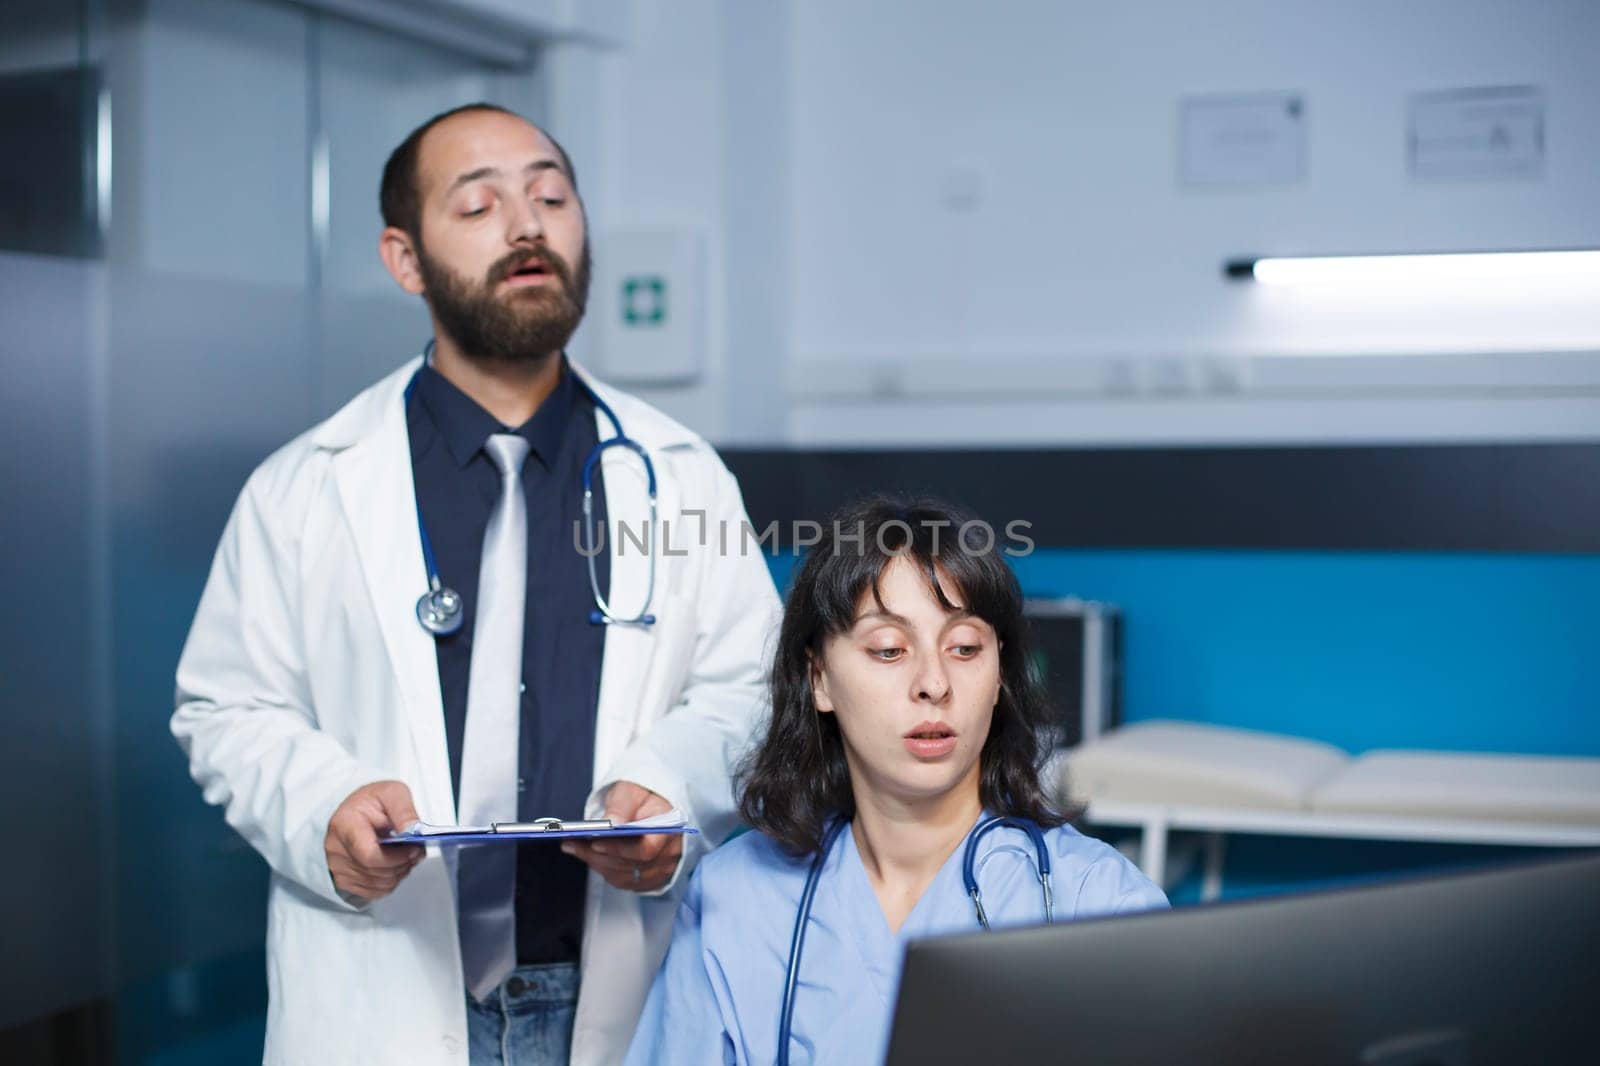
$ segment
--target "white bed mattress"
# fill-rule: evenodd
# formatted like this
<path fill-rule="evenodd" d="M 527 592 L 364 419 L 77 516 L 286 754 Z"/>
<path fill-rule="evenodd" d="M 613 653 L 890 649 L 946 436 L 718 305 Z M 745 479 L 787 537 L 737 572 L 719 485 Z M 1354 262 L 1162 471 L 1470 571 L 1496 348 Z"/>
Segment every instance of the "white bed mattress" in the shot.
<path fill-rule="evenodd" d="M 1373 751 L 1356 758 L 1344 771 L 1313 792 L 1312 810 L 1331 813 L 1401 813 L 1414 816 L 1469 818 L 1493 821 L 1535 821 L 1543 823 L 1600 824 L 1600 759 L 1593 758 L 1405 751 Z"/>
<path fill-rule="evenodd" d="M 1481 821 L 1600 825 L 1600 758 L 1377 750 L 1354 758 L 1332 745 L 1294 737 L 1191 722 L 1154 720 L 1128 725 L 1064 754 L 1064 793 L 1072 803 L 1145 803 L 1181 806 L 1472 819 Z"/>
<path fill-rule="evenodd" d="M 1065 758 L 1066 791 L 1073 803 L 1102 802 L 1168 803 L 1202 806 L 1236 806 L 1271 809 L 1304 809 L 1313 791 L 1347 766 L 1351 758 L 1340 749 L 1324 743 L 1280 735 L 1198 723 L 1154 720 L 1127 725 L 1070 751 Z"/>

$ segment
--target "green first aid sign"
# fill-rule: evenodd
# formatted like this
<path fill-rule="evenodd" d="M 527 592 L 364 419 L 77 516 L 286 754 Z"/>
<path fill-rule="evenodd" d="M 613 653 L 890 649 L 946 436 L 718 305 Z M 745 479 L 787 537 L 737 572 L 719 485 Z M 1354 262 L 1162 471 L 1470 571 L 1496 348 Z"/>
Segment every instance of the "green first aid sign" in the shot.
<path fill-rule="evenodd" d="M 623 279 L 621 296 L 622 322 L 629 326 L 660 326 L 665 322 L 667 313 L 667 283 L 665 278 L 659 275 L 634 275 Z"/>

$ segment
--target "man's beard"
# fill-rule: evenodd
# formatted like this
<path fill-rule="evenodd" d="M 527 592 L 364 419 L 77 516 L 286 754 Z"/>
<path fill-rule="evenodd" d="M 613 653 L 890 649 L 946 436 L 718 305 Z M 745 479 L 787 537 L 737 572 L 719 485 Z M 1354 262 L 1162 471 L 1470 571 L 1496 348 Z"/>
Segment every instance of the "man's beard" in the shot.
<path fill-rule="evenodd" d="M 528 363 L 563 350 L 581 321 L 586 306 L 592 263 L 586 236 L 576 271 L 559 255 L 544 246 L 508 254 L 489 269 L 484 283 L 476 286 L 427 254 L 419 238 L 415 246 L 427 300 L 439 325 L 467 358 L 493 363 Z M 497 292 L 499 284 L 532 258 L 538 258 L 556 282 Z"/>

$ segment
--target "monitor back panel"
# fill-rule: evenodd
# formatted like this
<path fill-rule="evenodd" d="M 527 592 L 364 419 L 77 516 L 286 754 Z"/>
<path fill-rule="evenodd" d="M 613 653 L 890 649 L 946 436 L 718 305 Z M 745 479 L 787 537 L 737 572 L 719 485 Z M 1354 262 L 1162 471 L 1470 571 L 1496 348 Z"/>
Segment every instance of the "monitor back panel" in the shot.
<path fill-rule="evenodd" d="M 950 1063 L 1195 1064 L 1199 1063 L 1396 1066 L 1478 1066 L 1491 1063 L 1600 1062 L 1600 855 L 1431 879 L 920 942 L 908 949 L 888 1059 L 889 1066 Z"/>

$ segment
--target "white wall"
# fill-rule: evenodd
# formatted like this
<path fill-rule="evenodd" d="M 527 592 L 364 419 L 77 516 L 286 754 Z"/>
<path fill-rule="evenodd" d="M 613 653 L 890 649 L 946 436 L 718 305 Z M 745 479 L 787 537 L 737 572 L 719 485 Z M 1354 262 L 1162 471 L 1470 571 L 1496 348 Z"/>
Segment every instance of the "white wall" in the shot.
<path fill-rule="evenodd" d="M 715 0 L 690 0 L 671 4 L 635 3 L 625 47 L 597 46 L 583 39 L 553 43 L 542 51 L 550 128 L 574 157 L 599 260 L 609 255 L 607 231 L 632 227 L 665 227 L 701 233 L 706 248 L 706 349 L 703 375 L 693 386 L 629 388 L 707 436 L 721 437 L 727 426 L 726 340 L 728 325 L 724 208 L 732 169 L 721 117 L 727 86 L 718 61 L 728 11 Z M 604 354 L 596 350 L 594 319 L 607 310 L 598 292 L 586 325 L 573 343 L 574 354 L 605 372 Z"/>
<path fill-rule="evenodd" d="M 1409 360 L 1409 389 L 1474 394 L 1424 403 L 1397 399 L 1389 368 L 1354 359 L 1285 362 L 1286 357 L 1548 351 L 1600 347 L 1600 304 L 1592 287 L 1485 284 L 1435 292 L 1270 291 L 1221 279 L 1220 263 L 1241 254 L 1462 250 L 1600 245 L 1600 78 L 1594 63 L 1600 8 L 1589 2 L 1276 3 L 1094 5 L 1022 0 L 986 6 L 981 20 L 962 4 L 825 0 L 796 6 L 795 187 L 826 193 L 796 198 L 795 379 L 802 393 L 793 430 L 804 439 L 917 437 L 924 421 L 990 440 L 1453 436 L 1600 431 L 1593 404 L 1486 406 L 1491 389 L 1522 380 L 1537 389 L 1569 383 L 1574 367 L 1497 361 Z M 1406 96 L 1421 90 L 1505 84 L 1542 86 L 1548 103 L 1548 161 L 1543 179 L 1419 184 L 1408 177 L 1405 157 Z M 1298 185 L 1200 192 L 1177 182 L 1177 102 L 1188 93 L 1300 90 L 1308 101 L 1309 177 Z M 970 211 L 942 208 L 941 189 L 961 170 L 975 175 L 981 195 Z M 863 399 L 905 393 L 882 422 L 862 418 Z M 1355 392 L 1388 394 L 1332 404 L 1329 395 Z M 1600 385 L 1594 359 L 1577 380 Z"/>
<path fill-rule="evenodd" d="M 1600 315 L 1592 285 L 1491 286 L 1427 292 L 1281 292 L 1222 280 L 1222 261 L 1243 254 L 1463 250 L 1600 244 L 1600 79 L 1593 56 L 1600 34 L 1600 6 L 1587 1 L 1427 0 L 1326 5 L 1255 0 L 1199 5 L 1170 0 L 1115 5 L 1014 0 L 975 6 L 948 0 L 811 0 L 754 4 L 636 0 L 628 43 L 590 66 L 588 90 L 603 98 L 607 217 L 632 221 L 691 219 L 707 225 L 713 246 L 712 373 L 701 387 L 653 392 L 651 398 L 721 440 L 809 443 L 1560 439 L 1600 436 Z M 1414 92 L 1488 85 L 1538 85 L 1546 94 L 1548 150 L 1542 177 L 1508 181 L 1417 182 L 1407 174 L 1406 99 Z M 1296 185 L 1221 191 L 1181 187 L 1176 166 L 1178 102 L 1188 94 L 1296 90 L 1307 99 L 1309 175 Z"/>

